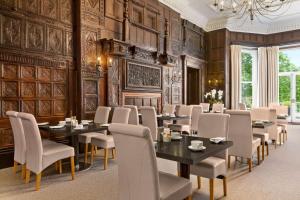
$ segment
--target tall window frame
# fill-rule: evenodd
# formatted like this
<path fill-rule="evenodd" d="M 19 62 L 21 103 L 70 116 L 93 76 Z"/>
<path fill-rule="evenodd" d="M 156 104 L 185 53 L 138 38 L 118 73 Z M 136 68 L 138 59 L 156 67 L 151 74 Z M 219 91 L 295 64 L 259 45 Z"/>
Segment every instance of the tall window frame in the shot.
<path fill-rule="evenodd" d="M 241 53 L 242 59 L 241 59 L 240 78 L 240 97 L 239 102 L 245 103 L 247 107 L 257 107 L 258 105 L 258 89 L 257 85 L 258 81 L 258 50 L 256 49 L 246 48 L 242 48 Z M 251 62 L 252 60 L 251 67 L 251 80 L 245 80 L 246 78 L 244 77 L 243 68 L 243 54 L 247 54 L 251 56 Z M 252 91 L 251 97 L 252 95 L 251 101 L 251 105 L 250 103 L 245 101 L 245 96 L 243 96 L 245 93 L 245 85 L 251 85 L 251 93 Z"/>

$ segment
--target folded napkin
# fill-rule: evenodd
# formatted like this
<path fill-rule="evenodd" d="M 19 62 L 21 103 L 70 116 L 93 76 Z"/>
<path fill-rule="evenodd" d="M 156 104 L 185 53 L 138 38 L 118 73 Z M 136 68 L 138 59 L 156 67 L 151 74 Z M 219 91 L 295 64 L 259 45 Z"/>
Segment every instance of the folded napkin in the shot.
<path fill-rule="evenodd" d="M 38 123 L 37 122 L 38 126 L 42 126 L 47 125 L 50 123 L 48 122 L 41 122 L 43 123 Z"/>
<path fill-rule="evenodd" d="M 53 129 L 57 129 L 62 128 L 66 125 L 57 125 L 55 126 L 49 126 L 49 128 Z"/>
<path fill-rule="evenodd" d="M 214 138 L 210 138 L 210 141 L 214 143 L 219 143 L 225 141 L 225 137 L 216 137 Z"/>
<path fill-rule="evenodd" d="M 101 124 L 101 126 L 109 126 L 111 124 Z"/>

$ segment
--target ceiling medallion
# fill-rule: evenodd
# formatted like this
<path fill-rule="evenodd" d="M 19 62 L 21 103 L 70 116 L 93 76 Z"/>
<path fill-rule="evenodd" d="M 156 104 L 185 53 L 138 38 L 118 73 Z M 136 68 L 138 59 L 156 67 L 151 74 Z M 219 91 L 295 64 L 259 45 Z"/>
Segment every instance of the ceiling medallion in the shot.
<path fill-rule="evenodd" d="M 264 18 L 271 19 L 275 17 L 279 17 L 283 15 L 290 8 L 292 0 L 214 0 L 213 6 L 222 13 L 230 17 L 236 17 L 240 19 L 245 19 L 245 22 L 248 17 L 249 17 L 251 21 L 255 20 L 256 19 L 260 21 L 262 17 Z"/>

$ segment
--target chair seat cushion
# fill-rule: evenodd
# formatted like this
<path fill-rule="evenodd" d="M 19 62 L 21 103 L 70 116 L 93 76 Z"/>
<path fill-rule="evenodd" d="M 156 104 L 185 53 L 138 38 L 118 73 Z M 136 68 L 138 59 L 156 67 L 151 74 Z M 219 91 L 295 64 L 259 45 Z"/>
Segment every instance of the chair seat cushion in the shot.
<path fill-rule="evenodd" d="M 98 134 L 98 135 L 91 138 L 91 144 L 95 145 L 102 148 L 113 148 L 115 147 L 115 143 L 114 142 L 113 137 L 112 135 Z"/>
<path fill-rule="evenodd" d="M 60 143 L 52 143 L 44 146 L 43 147 L 42 168 L 44 169 L 53 163 L 59 160 L 71 157 L 75 156 L 74 155 L 74 148 Z"/>
<path fill-rule="evenodd" d="M 189 133 L 190 131 L 190 125 L 186 125 L 176 124 L 171 124 L 170 123 L 169 128 L 174 131 L 178 131 L 183 132 L 184 131 Z"/>
<path fill-rule="evenodd" d="M 257 138 L 260 138 L 262 143 L 267 142 L 269 139 L 269 134 L 268 133 L 260 132 L 258 133 L 253 133 L 253 136 Z"/>
<path fill-rule="evenodd" d="M 46 139 L 42 139 L 42 145 L 44 146 L 50 144 L 56 143 L 56 142 Z"/>
<path fill-rule="evenodd" d="M 187 197 L 192 194 L 192 183 L 187 179 L 170 174 L 162 172 L 159 172 L 159 181 L 160 199 L 163 200 L 181 200 Z"/>
<path fill-rule="evenodd" d="M 79 135 L 78 138 L 79 142 L 82 143 L 86 144 L 91 143 L 91 138 L 97 136 L 101 134 L 102 133 L 96 132 L 90 132 L 88 133 L 84 133 Z"/>
<path fill-rule="evenodd" d="M 225 176 L 226 174 L 226 163 L 225 159 L 220 158 L 216 157 L 208 157 L 199 163 L 195 165 L 191 165 L 190 168 L 190 173 L 195 175 L 207 178 L 215 178 L 221 175 Z"/>

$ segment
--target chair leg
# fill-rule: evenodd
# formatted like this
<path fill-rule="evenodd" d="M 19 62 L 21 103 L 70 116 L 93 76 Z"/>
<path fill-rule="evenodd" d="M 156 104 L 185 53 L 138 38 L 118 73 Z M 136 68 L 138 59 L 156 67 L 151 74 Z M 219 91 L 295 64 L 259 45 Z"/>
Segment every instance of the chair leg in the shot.
<path fill-rule="evenodd" d="M 59 160 L 58 162 L 59 174 L 62 174 L 62 160 Z"/>
<path fill-rule="evenodd" d="M 269 145 L 270 144 L 266 143 L 267 151 L 267 156 L 269 156 Z"/>
<path fill-rule="evenodd" d="M 187 200 L 192 200 L 192 195 L 191 195 L 186 198 L 184 199 Z"/>
<path fill-rule="evenodd" d="M 71 172 L 72 180 L 76 179 L 75 178 L 75 170 L 74 157 L 70 157 L 71 168 Z"/>
<path fill-rule="evenodd" d="M 282 134 L 280 132 L 279 137 L 279 143 L 280 147 L 282 144 L 282 136 L 281 138 Z"/>
<path fill-rule="evenodd" d="M 30 170 L 26 169 L 26 175 L 25 182 L 26 184 L 29 183 L 30 179 L 30 172 L 31 174 Z"/>
<path fill-rule="evenodd" d="M 93 164 L 94 158 L 94 145 L 91 145 L 91 164 Z"/>
<path fill-rule="evenodd" d="M 224 196 L 227 196 L 227 178 L 225 175 L 223 178 L 223 188 Z"/>
<path fill-rule="evenodd" d="M 115 148 L 112 148 L 112 159 L 115 159 Z"/>
<path fill-rule="evenodd" d="M 277 140 L 275 140 L 275 150 L 277 147 Z"/>
<path fill-rule="evenodd" d="M 287 131 L 285 131 L 285 132 L 286 142 L 288 138 L 288 136 Z"/>
<path fill-rule="evenodd" d="M 38 173 L 40 174 L 36 174 L 36 191 L 39 191 L 40 190 L 40 186 L 42 173 Z"/>
<path fill-rule="evenodd" d="M 22 174 L 21 172 L 22 175 L 22 179 L 25 179 L 26 177 L 26 164 L 23 164 L 22 167 Z"/>
<path fill-rule="evenodd" d="M 210 179 L 209 181 L 210 189 L 210 200 L 214 200 L 214 179 Z"/>
<path fill-rule="evenodd" d="M 197 176 L 197 184 L 199 190 L 201 187 L 201 177 L 199 176 Z"/>
<path fill-rule="evenodd" d="M 87 143 L 85 144 L 84 155 L 84 163 L 87 164 L 88 160 L 88 148 L 89 144 Z"/>
<path fill-rule="evenodd" d="M 248 158 L 248 162 L 249 172 L 253 171 L 252 170 L 252 159 L 250 158 Z"/>
<path fill-rule="evenodd" d="M 104 170 L 108 169 L 107 168 L 108 162 L 108 150 L 106 147 L 104 150 Z"/>
<path fill-rule="evenodd" d="M 13 169 L 12 169 L 14 174 L 16 174 L 18 164 L 15 160 L 14 162 Z"/>
<path fill-rule="evenodd" d="M 265 158 L 265 144 L 263 142 L 262 147 L 262 160 L 266 159 Z"/>
<path fill-rule="evenodd" d="M 232 156 L 228 155 L 228 170 L 230 167 L 231 162 L 230 164 L 231 161 L 231 157 Z"/>
<path fill-rule="evenodd" d="M 258 146 L 257 149 L 257 162 L 259 166 L 260 163 L 260 146 Z"/>

